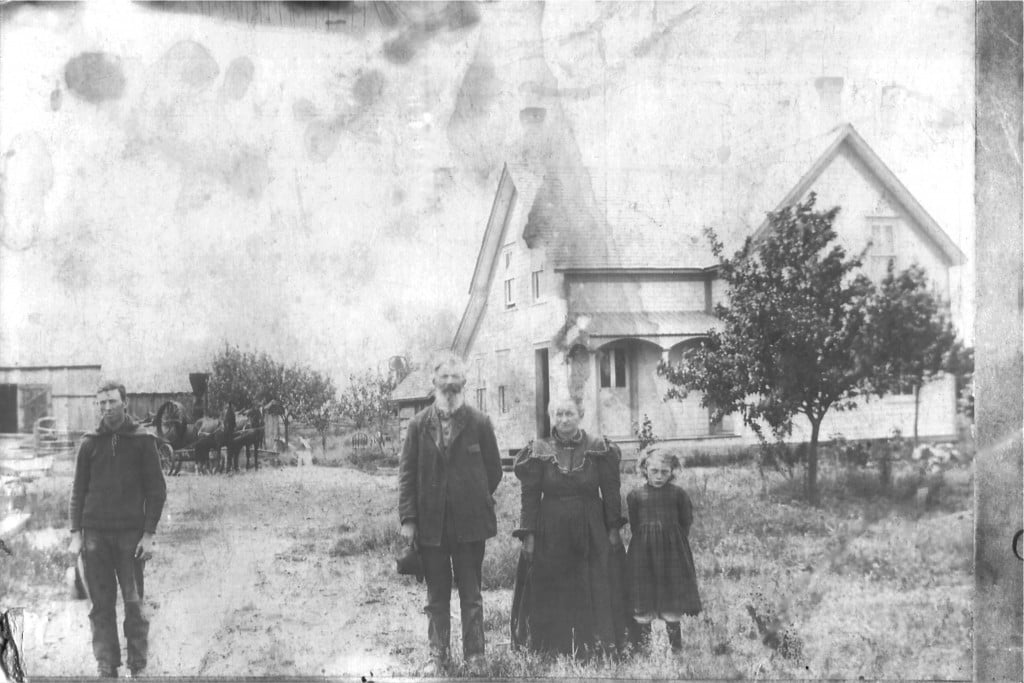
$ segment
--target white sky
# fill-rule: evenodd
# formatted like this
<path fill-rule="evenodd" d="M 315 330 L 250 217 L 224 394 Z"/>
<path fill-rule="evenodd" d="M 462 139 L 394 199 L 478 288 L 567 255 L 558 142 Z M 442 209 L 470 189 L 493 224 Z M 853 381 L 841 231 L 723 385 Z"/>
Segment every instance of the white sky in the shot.
<path fill-rule="evenodd" d="M 460 316 L 500 167 L 515 140 L 517 51 L 533 31 L 529 8 L 498 3 L 478 6 L 480 22 L 417 33 L 408 26 L 443 7 L 402 5 L 405 18 L 392 28 L 356 11 L 343 29 L 314 30 L 155 11 L 128 2 L 4 9 L 0 38 L 0 148 L 4 155 L 4 246 L 0 246 L 0 364 L 102 362 L 108 371 L 138 376 L 145 366 L 177 375 L 198 367 L 225 341 L 313 365 L 338 377 L 415 347 L 440 310 Z M 973 257 L 973 6 L 967 3 L 788 3 L 638 4 L 551 3 L 543 13 L 544 50 L 586 163 L 667 163 L 694 150 L 815 136 L 825 125 L 814 79 L 843 77 L 842 119 L 851 121 L 969 257 Z M 70 91 L 64 72 L 69 59 L 92 50 L 117 55 L 125 85 L 119 97 L 92 103 Z M 953 274 L 955 306 L 969 339 L 973 322 L 973 263 Z M 253 73 L 238 99 L 224 79 L 248 58 Z M 474 113 L 454 134 L 451 120 L 461 93 Z M 397 38 L 412 55 L 403 64 L 387 58 L 384 44 Z"/>

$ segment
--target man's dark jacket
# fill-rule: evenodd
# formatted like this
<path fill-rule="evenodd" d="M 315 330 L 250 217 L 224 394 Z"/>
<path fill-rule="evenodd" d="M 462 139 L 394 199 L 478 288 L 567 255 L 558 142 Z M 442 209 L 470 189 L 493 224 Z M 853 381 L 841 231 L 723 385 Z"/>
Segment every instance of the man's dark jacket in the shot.
<path fill-rule="evenodd" d="M 85 435 L 78 452 L 70 502 L 70 520 L 71 530 L 123 531 L 136 530 L 154 533 L 166 499 L 166 486 L 160 466 L 156 437 L 142 429 L 127 416 L 117 431 L 112 431 L 102 422 L 97 430 Z"/>
<path fill-rule="evenodd" d="M 493 495 L 502 476 L 500 456 L 492 425 L 485 414 L 465 404 L 452 415 L 451 437 L 445 449 L 438 447 L 440 425 L 433 405 L 417 414 L 410 420 L 401 458 L 399 476 L 399 512 L 402 523 L 413 520 L 418 525 L 418 544 L 426 546 L 440 546 L 446 507 L 453 518 L 446 522 L 455 535 L 455 542 L 469 542 L 485 540 L 496 535 L 497 527 Z"/>

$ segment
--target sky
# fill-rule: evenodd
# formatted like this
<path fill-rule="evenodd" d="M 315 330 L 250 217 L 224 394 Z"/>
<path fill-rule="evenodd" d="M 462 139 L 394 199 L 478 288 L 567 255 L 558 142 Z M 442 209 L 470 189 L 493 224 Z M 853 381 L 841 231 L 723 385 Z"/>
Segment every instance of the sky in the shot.
<path fill-rule="evenodd" d="M 970 259 L 953 273 L 953 308 L 966 338 L 973 338 L 973 7 L 967 3 L 496 3 L 476 4 L 352 3 L 343 8 L 267 3 L 189 12 L 181 5 L 160 9 L 124 2 L 5 6 L 0 24 L 0 148 L 3 166 L 0 259 L 0 365 L 102 363 L 108 375 L 184 377 L 227 343 L 321 369 L 337 379 L 401 353 L 419 357 L 449 340 L 468 297 L 468 286 L 502 164 L 522 146 L 518 113 L 530 83 L 539 80 L 564 111 L 585 165 L 607 169 L 690 167 L 813 139 L 840 122 L 851 121 Z"/>

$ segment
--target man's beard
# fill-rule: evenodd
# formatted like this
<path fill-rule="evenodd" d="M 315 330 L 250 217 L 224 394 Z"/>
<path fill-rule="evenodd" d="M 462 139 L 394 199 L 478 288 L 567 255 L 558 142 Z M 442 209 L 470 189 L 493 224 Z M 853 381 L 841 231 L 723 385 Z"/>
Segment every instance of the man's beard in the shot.
<path fill-rule="evenodd" d="M 453 385 L 447 385 L 436 390 L 435 402 L 438 408 L 447 412 L 452 412 L 462 406 L 464 402 L 464 395 L 460 387 Z"/>

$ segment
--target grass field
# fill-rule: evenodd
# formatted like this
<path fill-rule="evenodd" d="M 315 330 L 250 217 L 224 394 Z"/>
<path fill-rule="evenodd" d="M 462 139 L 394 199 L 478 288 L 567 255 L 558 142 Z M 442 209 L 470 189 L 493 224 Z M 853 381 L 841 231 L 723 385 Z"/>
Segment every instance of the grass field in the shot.
<path fill-rule="evenodd" d="M 484 670 L 456 669 L 454 675 L 536 677 L 555 676 L 650 678 L 970 678 L 973 527 L 969 466 L 924 504 L 914 496 L 920 480 L 910 472 L 898 472 L 892 495 L 879 495 L 874 473 L 826 467 L 822 473 L 823 506 L 813 509 L 800 500 L 800 482 L 774 478 L 765 495 L 757 469 L 747 466 L 684 469 L 679 482 L 693 497 L 696 519 L 691 538 L 706 613 L 684 623 L 684 655 L 670 656 L 662 627 L 656 623 L 653 653 L 614 661 L 576 662 L 508 651 L 508 620 L 518 543 L 509 536 L 518 519 L 518 482 L 508 472 L 498 490 L 499 536 L 488 543 L 484 575 L 488 662 Z M 313 466 L 270 469 L 229 477 L 183 475 L 169 480 L 169 500 L 147 576 L 147 604 L 152 616 L 150 672 L 155 675 L 303 674 L 412 676 L 426 660 L 425 586 L 393 572 L 398 547 L 395 471 Z M 41 482 L 30 531 L 9 543 L 15 556 L 0 556 L 0 593 L 4 606 L 26 606 L 26 651 L 30 674 L 38 676 L 92 674 L 85 604 L 68 599 L 61 581 L 70 559 L 60 546 L 47 546 L 48 528 L 66 524 L 67 475 L 59 475 Z M 634 475 L 624 475 L 623 493 L 639 482 Z M 453 623 L 453 651 L 460 651 L 457 618 Z"/>

